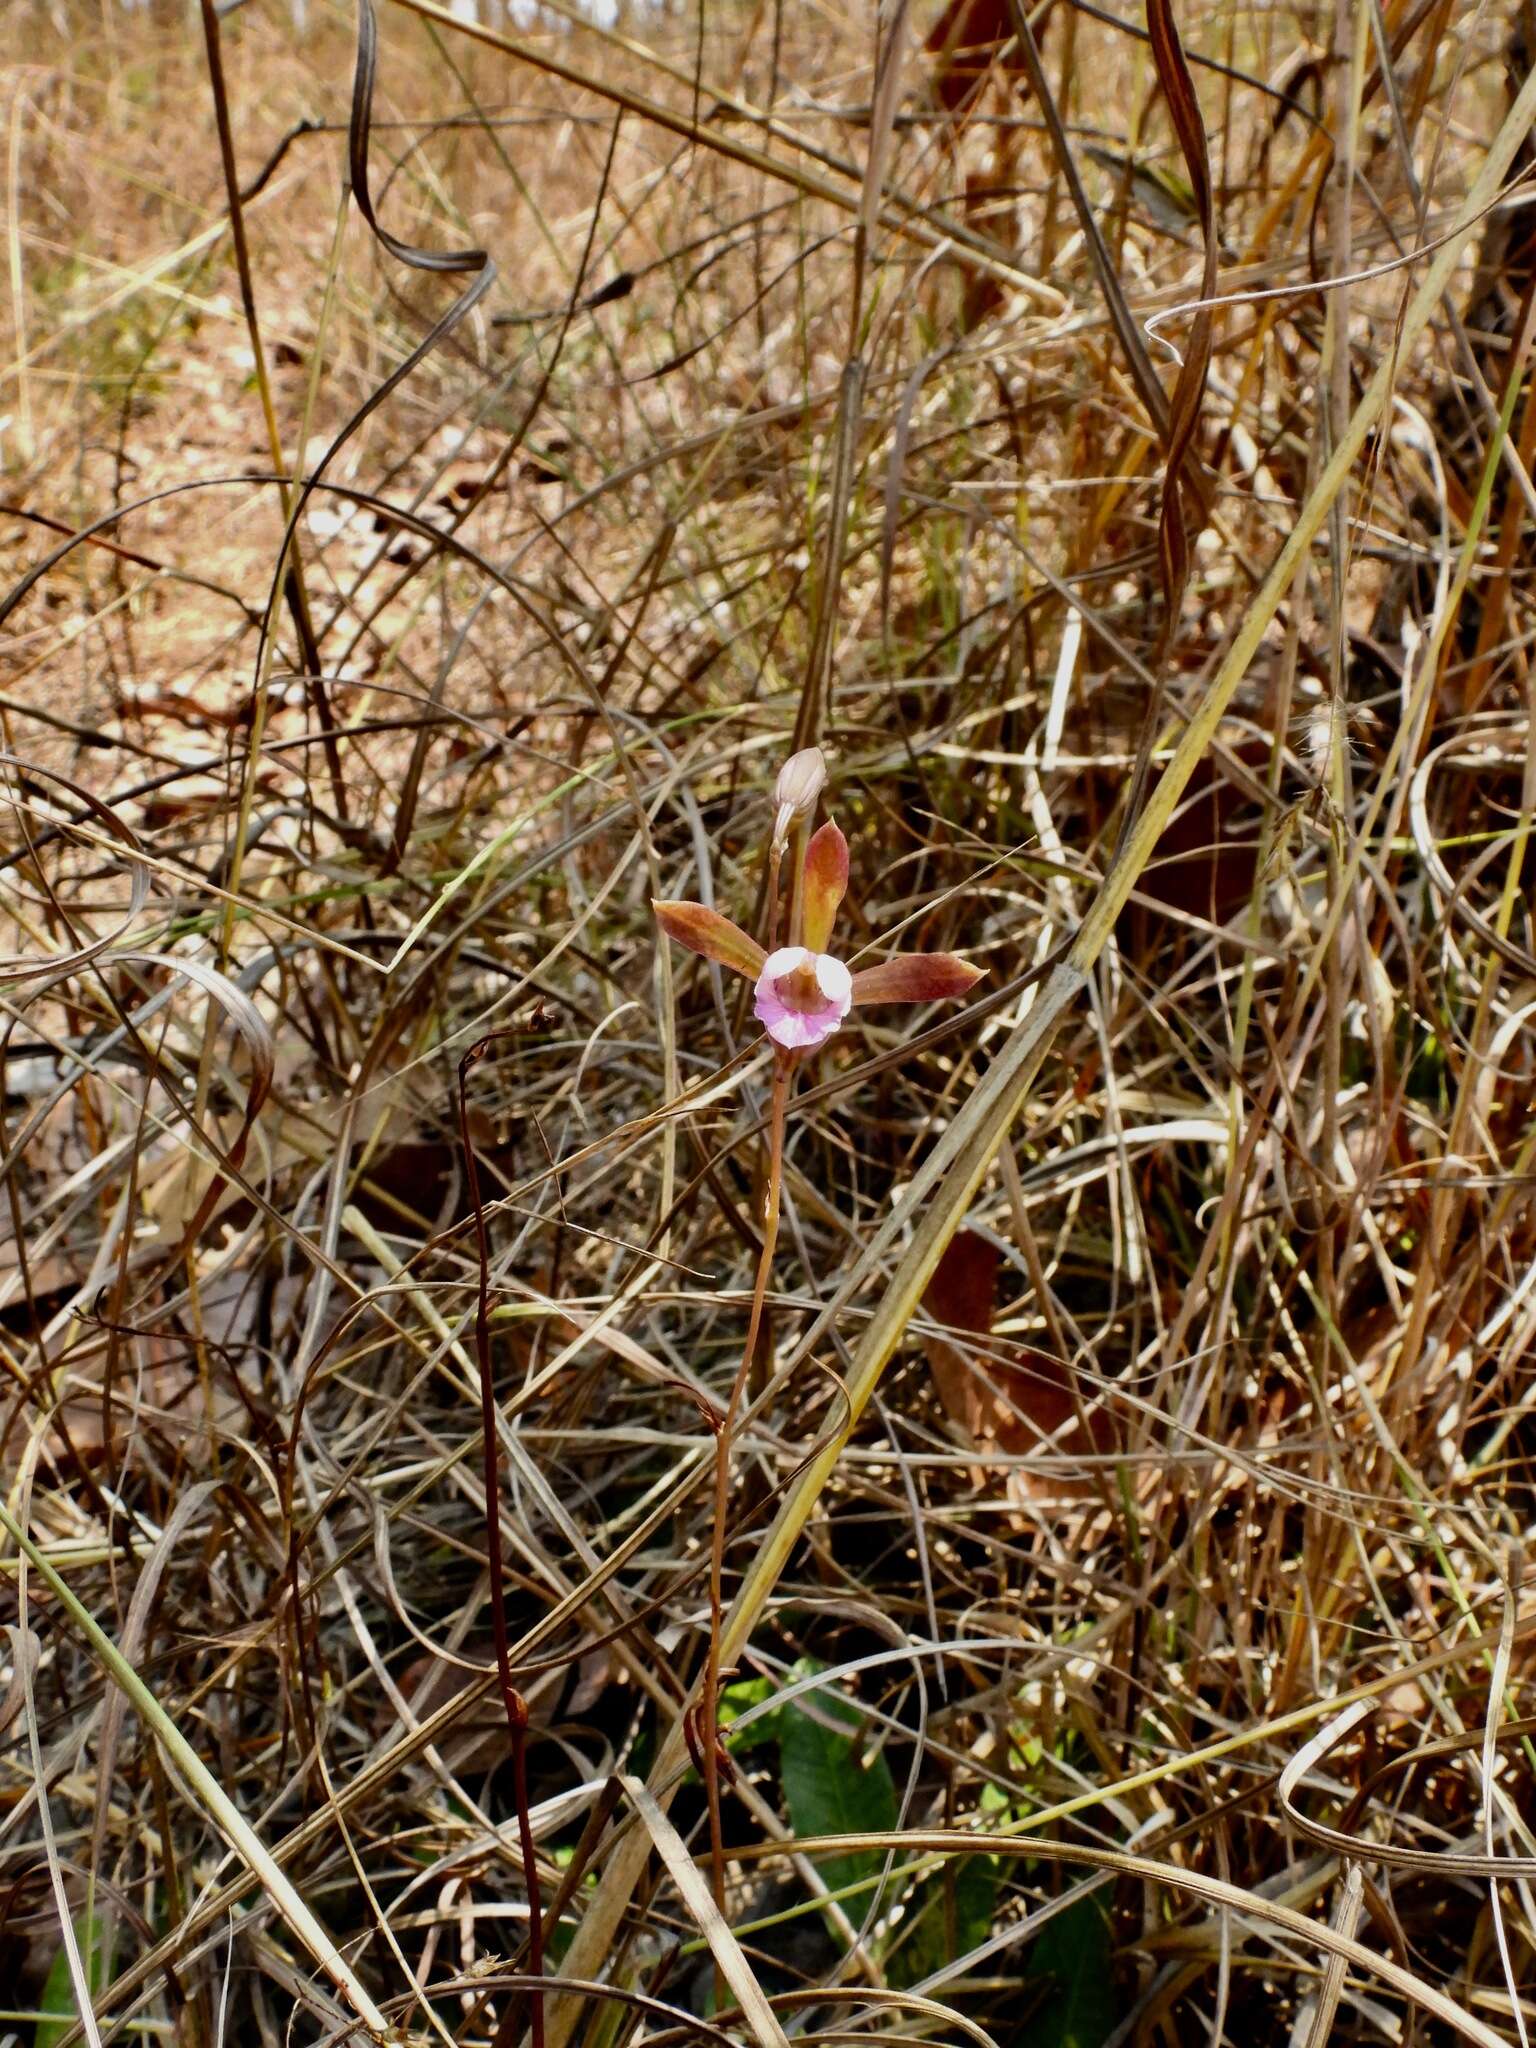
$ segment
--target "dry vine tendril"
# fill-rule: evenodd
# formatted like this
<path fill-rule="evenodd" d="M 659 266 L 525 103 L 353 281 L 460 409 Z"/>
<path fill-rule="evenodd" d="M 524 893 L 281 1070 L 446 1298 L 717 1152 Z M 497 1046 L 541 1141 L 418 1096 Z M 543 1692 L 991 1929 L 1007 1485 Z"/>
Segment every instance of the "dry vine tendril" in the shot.
<path fill-rule="evenodd" d="M 724 1554 L 732 1446 L 758 1343 L 779 1224 L 787 1109 L 799 1066 L 842 1027 L 852 1007 L 887 1002 L 914 1003 L 964 997 L 985 971 L 951 953 L 894 953 L 875 966 L 855 972 L 828 949 L 849 881 L 848 841 L 830 817 L 807 839 L 806 830 L 826 783 L 826 763 L 819 747 L 792 754 L 775 783 L 775 823 L 769 849 L 765 946 L 720 913 L 695 901 L 656 900 L 652 905 L 661 930 L 678 943 L 754 983 L 754 1011 L 773 1047 L 762 1236 L 743 1354 L 723 1414 L 717 1420 L 709 1590 L 710 1633 L 705 1668 L 696 1708 L 685 1725 L 691 1751 L 704 1781 L 710 1822 L 712 1886 L 716 1903 L 723 1911 L 725 1883 L 720 1781 L 732 1768 L 721 1750 L 719 1731 Z M 789 854 L 788 943 L 777 945 L 784 857 Z"/>

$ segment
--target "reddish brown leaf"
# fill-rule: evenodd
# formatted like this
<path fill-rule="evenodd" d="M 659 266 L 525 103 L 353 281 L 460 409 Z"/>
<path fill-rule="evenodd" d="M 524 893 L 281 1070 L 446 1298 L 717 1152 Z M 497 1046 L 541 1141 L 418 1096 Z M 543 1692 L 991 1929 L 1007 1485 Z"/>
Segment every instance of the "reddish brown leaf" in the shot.
<path fill-rule="evenodd" d="M 976 1232 L 962 1229 L 951 1239 L 924 1293 L 924 1309 L 932 1321 L 980 1340 L 974 1348 L 934 1334 L 924 1340 L 937 1391 L 949 1417 L 981 1451 L 992 1447 L 1013 1457 L 1041 1449 L 1044 1438 L 1051 1438 L 1050 1451 L 1059 1455 L 1113 1450 L 1114 1436 L 1110 1420 L 1102 1410 L 1090 1411 L 1086 1436 L 1074 1396 L 1070 1367 L 1042 1350 L 991 1337 L 1000 1254 L 993 1243 Z M 1019 1491 L 1057 1496 L 1084 1488 L 1083 1477 L 1053 1472 L 1033 1475 L 1020 1471 L 1014 1475 Z"/>

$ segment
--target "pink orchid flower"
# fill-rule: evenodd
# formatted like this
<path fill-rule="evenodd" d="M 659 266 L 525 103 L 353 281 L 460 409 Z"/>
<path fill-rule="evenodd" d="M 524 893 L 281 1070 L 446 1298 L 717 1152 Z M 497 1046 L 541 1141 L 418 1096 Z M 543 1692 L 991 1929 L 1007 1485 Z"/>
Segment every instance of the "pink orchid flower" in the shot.
<path fill-rule="evenodd" d="M 829 820 L 815 832 L 806 848 L 802 878 L 798 941 L 769 953 L 731 920 L 702 904 L 688 901 L 652 901 L 659 925 L 674 941 L 754 982 L 754 1013 L 778 1048 L 791 1052 L 812 1050 L 836 1033 L 853 1007 L 882 1002 L 923 1002 L 965 996 L 985 971 L 952 954 L 897 953 L 871 968 L 854 971 L 828 950 L 848 879 L 848 846 L 840 828 Z"/>

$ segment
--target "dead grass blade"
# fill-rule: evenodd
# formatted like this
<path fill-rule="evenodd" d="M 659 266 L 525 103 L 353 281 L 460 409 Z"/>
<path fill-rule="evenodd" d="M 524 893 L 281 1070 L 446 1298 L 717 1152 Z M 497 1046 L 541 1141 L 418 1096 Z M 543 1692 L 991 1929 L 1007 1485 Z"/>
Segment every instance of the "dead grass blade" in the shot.
<path fill-rule="evenodd" d="M 1413 2006 L 1420 2005 L 1455 2034 L 1479 2048 L 1496 2048 L 1503 2038 L 1438 1988 L 1394 1960 L 1376 1953 L 1335 1926 L 1322 1924 L 1280 1903 L 1208 1874 L 1132 1853 L 1033 1838 L 1019 1843 L 989 1835 L 918 1829 L 890 1835 L 873 1833 L 800 1839 L 795 1846 L 803 1853 L 896 1848 L 912 1855 L 1031 1855 L 1072 1868 L 1103 1870 L 1169 1890 L 1182 1891 L 1229 1910 L 1262 1927 L 1338 1957 L 1367 1978 L 1374 1978 Z M 743 1849 L 743 1856 L 762 1861 L 784 1853 L 779 1844 L 761 1843 Z"/>
<path fill-rule="evenodd" d="M 861 202 L 858 188 L 839 184 L 794 161 L 756 149 L 712 125 L 703 125 L 650 97 L 570 64 L 550 49 L 496 31 L 435 4 L 435 0 L 394 0 L 394 4 L 510 55 L 575 87 L 595 92 L 654 125 L 827 202 L 845 213 L 857 215 Z M 957 223 L 935 224 L 922 216 L 884 207 L 880 216 L 882 224 L 931 248 L 957 251 L 981 274 L 993 276 L 1024 293 L 1047 313 L 1060 312 L 1063 303 L 1059 293 L 999 252 L 978 248 Z"/>
<path fill-rule="evenodd" d="M 1177 631 L 1189 570 L 1186 497 L 1186 466 L 1199 462 L 1196 441 L 1211 359 L 1213 316 L 1207 306 L 1195 316 L 1169 404 L 1165 435 L 1166 470 L 1159 520 L 1159 542 L 1169 643 Z M 1205 126 L 1170 0 L 1148 0 L 1147 15 L 1154 61 L 1189 176 L 1203 245 L 1201 300 L 1209 300 L 1215 293 L 1217 269 L 1217 233 Z M 1200 493 L 1189 490 L 1189 511 L 1199 507 Z M 1132 815 L 1137 807 L 1134 796 L 1129 805 Z"/>
<path fill-rule="evenodd" d="M 0 1503 L 0 1526 L 28 1559 L 90 1649 L 92 1655 L 164 1749 L 168 1759 L 224 1835 L 234 1853 L 248 1866 L 292 1931 L 318 1963 L 374 2038 L 383 2042 L 391 2032 L 388 2022 L 246 1819 L 142 1679 L 8 1509 Z M 81 2005 L 88 2030 L 92 2027 L 88 2000 Z"/>
<path fill-rule="evenodd" d="M 874 1233 L 831 1305 L 814 1321 L 796 1351 L 802 1359 L 828 1338 L 839 1308 L 901 1243 L 900 1256 L 860 1337 L 846 1379 L 849 1411 L 846 1421 L 801 1472 L 746 1575 L 726 1623 L 724 1653 L 728 1662 L 740 1656 L 835 1465 L 924 1291 L 945 1246 L 963 1219 L 983 1176 L 1022 1108 L 1060 1020 L 1082 990 L 1136 884 L 1154 857 L 1159 840 L 1292 582 L 1298 564 L 1321 528 L 1330 506 L 1384 411 L 1404 354 L 1414 345 L 1439 301 L 1479 212 L 1502 183 L 1536 116 L 1535 72 L 1525 82 L 1481 165 L 1459 215 L 1463 226 L 1438 254 L 1401 319 L 1394 350 L 1384 357 L 1259 591 L 1087 914 L 1062 965 L 1055 970 L 995 1056 L 987 1073 L 914 1176 L 902 1209 Z M 570 1951 L 571 1966 L 585 1973 L 601 1963 L 640 1872 L 632 1854 L 611 1861 Z M 668 1784 L 681 1756 L 680 1727 L 662 1750 L 650 1782 L 654 1792 Z M 557 2001 L 550 2012 L 551 2048 L 563 2048 L 578 2015 Z"/>
<path fill-rule="evenodd" d="M 10 393 L 0 914 L 0 1495 L 32 1549 L 0 1532 L 0 1977 L 64 2048 L 355 2029 L 351 1982 L 395 2027 L 472 2048 L 520 2048 L 545 2009 L 563 2042 L 904 2035 L 987 2044 L 1051 2025 L 1056 1965 L 1081 1941 L 1102 2007 L 1081 2048 L 1121 2031 L 1313 2048 L 1386 2024 L 1422 1984 L 1513 2041 L 1536 1981 L 1520 1778 L 1536 1719 L 1507 1538 L 1536 1518 L 1536 995 L 1532 337 L 1536 329 L 1530 9 L 1448 0 L 1346 0 L 1313 50 L 1271 9 L 1155 7 L 1147 28 L 1077 0 L 975 0 L 830 13 L 783 5 L 508 11 L 439 0 L 352 15 L 291 0 L 199 10 L 12 0 L 0 365 Z M 820 800 L 847 836 L 836 958 L 958 954 L 987 974 L 971 1005 L 856 1006 L 786 1091 L 781 1144 L 752 989 Z M 658 948 L 652 901 L 701 904 L 755 934 L 733 994 L 706 958 Z M 1406 1939 L 1360 1927 L 1412 1985 L 1358 1960 L 1354 1869 L 1387 1869 Z M 718 1949 L 764 2004 L 704 2023 Z M 798 725 L 830 742 L 805 784 L 779 776 Z M 166 1742 L 178 1730 L 264 1858 Z M 708 1834 L 714 1949 L 691 1910 Z M 698 1736 L 718 1693 L 733 1774 Z M 101 1641 L 159 1704 L 146 1720 Z"/>
<path fill-rule="evenodd" d="M 738 2000 L 742 2015 L 761 2048 L 788 2048 L 788 2039 L 735 1938 L 714 1901 L 707 1882 L 659 1804 L 640 1781 L 626 1774 L 620 1781 L 688 1909 L 706 1939 L 722 1975 Z"/>

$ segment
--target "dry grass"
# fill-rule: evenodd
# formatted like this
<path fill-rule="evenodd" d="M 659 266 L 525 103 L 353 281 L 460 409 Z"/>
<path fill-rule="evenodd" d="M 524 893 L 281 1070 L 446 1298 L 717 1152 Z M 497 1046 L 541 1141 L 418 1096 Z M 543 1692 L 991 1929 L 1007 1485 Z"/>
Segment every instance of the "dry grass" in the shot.
<path fill-rule="evenodd" d="M 1528 70 L 1529 0 L 1178 9 L 1214 170 L 1222 307 L 1196 430 L 1188 586 L 1166 615 L 1158 406 L 1176 371 L 1143 323 L 1199 294 L 1202 230 L 1141 24 L 1061 4 L 1032 16 L 1052 105 L 1001 67 L 959 108 L 915 10 L 892 93 L 878 86 L 873 9 L 735 4 L 468 30 L 421 0 L 382 0 L 368 183 L 383 227 L 420 250 L 488 250 L 490 289 L 411 363 L 475 268 L 440 277 L 396 259 L 346 197 L 353 21 L 247 0 L 217 36 L 244 203 L 254 323 L 243 308 L 199 9 L 12 0 L 7 60 L 3 616 L 5 1235 L 0 1245 L 0 2043 L 322 2041 L 380 2013 L 420 2042 L 755 2040 L 1114 2043 L 1524 2040 L 1536 1967 L 1526 1542 L 1536 1301 L 1536 958 L 1529 365 L 1536 244 L 1518 206 L 1478 222 L 1338 497 L 1325 479 L 1427 266 L 1381 268 L 1447 233 Z M 852 946 L 960 947 L 990 971 L 968 1011 L 864 1012 L 802 1079 L 790 1115 L 782 1236 L 727 1530 L 737 1785 L 725 1798 L 731 1936 L 708 1905 L 704 1800 L 680 1733 L 706 1659 L 712 1426 L 739 1359 L 757 1242 L 769 1066 L 737 986 L 656 943 L 650 896 L 700 896 L 753 923 L 779 762 L 819 738 L 853 856 Z M 495 1032 L 466 1087 L 486 1216 L 506 1616 L 523 1693 L 549 1972 L 608 1985 L 527 1998 L 528 1889 L 492 1654 L 474 1319 L 480 1269 L 457 1119 L 459 1062 Z M 1263 584 L 1321 477 L 1317 535 L 1283 591 Z M 1080 991 L 1026 1061 L 1025 1019 Z M 745 2010 L 712 2012 L 711 1944 Z M 1096 267 L 1061 145 L 1103 237 Z"/>

